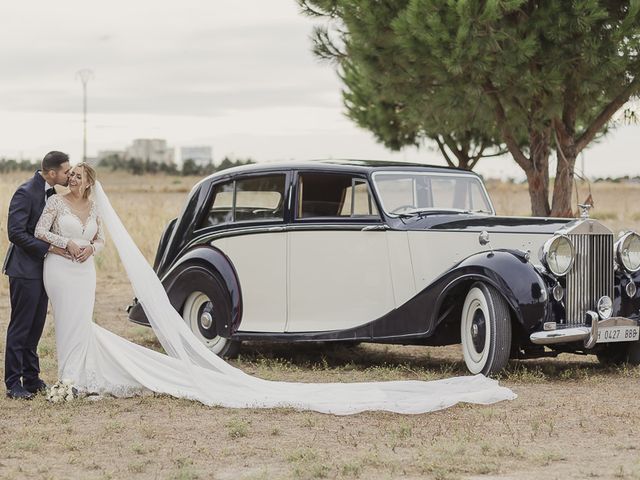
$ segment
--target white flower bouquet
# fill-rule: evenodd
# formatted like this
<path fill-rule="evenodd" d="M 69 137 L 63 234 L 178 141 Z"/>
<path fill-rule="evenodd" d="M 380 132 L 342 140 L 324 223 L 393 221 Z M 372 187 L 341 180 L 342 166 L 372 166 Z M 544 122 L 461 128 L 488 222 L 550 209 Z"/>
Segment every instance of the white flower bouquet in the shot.
<path fill-rule="evenodd" d="M 79 393 L 77 388 L 73 386 L 72 382 L 68 380 L 57 381 L 47 392 L 46 399 L 53 403 L 67 402 L 79 397 Z"/>

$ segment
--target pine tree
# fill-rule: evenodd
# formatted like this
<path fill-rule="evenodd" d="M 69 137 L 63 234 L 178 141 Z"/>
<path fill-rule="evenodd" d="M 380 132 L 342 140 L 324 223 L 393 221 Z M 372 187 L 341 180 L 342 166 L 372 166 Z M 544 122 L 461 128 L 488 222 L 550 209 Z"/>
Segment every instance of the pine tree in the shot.
<path fill-rule="evenodd" d="M 570 215 L 575 158 L 604 129 L 611 118 L 640 88 L 638 51 L 640 39 L 640 1 L 466 0 L 299 0 L 308 13 L 323 14 L 332 20 L 333 31 L 319 29 L 316 33 L 316 53 L 334 55 L 341 65 L 353 64 L 359 76 L 377 87 L 374 105 L 387 96 L 391 105 L 401 106 L 390 111 L 397 117 L 396 124 L 406 128 L 404 136 L 458 133 L 461 127 L 504 143 L 527 177 L 533 215 Z M 554 149 L 558 158 L 552 204 L 549 201 L 549 154 Z M 345 70 L 346 99 L 353 87 Z M 385 118 L 377 113 L 373 118 Z"/>

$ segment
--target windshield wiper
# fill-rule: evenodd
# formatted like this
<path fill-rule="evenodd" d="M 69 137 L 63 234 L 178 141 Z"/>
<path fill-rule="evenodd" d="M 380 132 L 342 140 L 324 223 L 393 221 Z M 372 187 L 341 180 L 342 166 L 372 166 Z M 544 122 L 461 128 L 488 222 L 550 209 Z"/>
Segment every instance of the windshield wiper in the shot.
<path fill-rule="evenodd" d="M 423 208 L 417 208 L 398 214 L 399 217 L 404 218 L 411 218 L 417 216 L 421 217 L 430 214 L 476 214 L 480 213 L 491 214 L 491 212 L 482 209 L 468 210 L 452 208 L 446 209 L 441 209 L 429 207 Z"/>

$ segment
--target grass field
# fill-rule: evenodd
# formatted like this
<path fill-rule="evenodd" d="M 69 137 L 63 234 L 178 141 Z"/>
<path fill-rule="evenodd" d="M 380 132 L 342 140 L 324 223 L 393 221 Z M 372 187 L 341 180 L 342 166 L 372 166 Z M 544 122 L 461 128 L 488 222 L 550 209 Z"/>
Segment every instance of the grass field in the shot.
<path fill-rule="evenodd" d="M 500 380 L 519 395 L 517 400 L 486 407 L 461 405 L 439 412 L 411 417 L 377 412 L 341 417 L 282 409 L 266 410 L 241 410 L 210 408 L 191 402 L 156 396 L 129 399 L 83 400 L 61 405 L 48 404 L 42 397 L 28 403 L 0 399 L 0 478 L 87 479 L 310 479 L 333 478 L 350 479 L 559 478 L 599 478 L 640 479 L 640 421 L 635 414 L 640 396 L 640 368 L 604 368 L 588 356 L 562 355 L 556 359 L 512 362 Z M 232 363 L 247 372 L 270 380 L 339 382 L 409 379 L 427 380 L 465 374 L 458 346 L 442 348 L 362 345 L 357 348 L 252 344 L 243 348 L 240 358 Z M 100 176 L 114 206 L 144 254 L 151 262 L 162 227 L 177 214 L 195 178 L 137 177 L 108 173 Z M 150 330 L 130 324 L 123 309 L 133 296 L 112 244 L 98 258 L 98 288 L 95 322 L 139 344 L 159 348 Z M 640 185 L 594 184 L 591 188 L 596 206 L 594 215 L 612 228 L 640 228 Z M 490 181 L 488 187 L 499 214 L 528 214 L 527 187 Z M 10 194 L 29 175 L 15 174 L 0 177 L 0 256 L 7 249 L 6 218 Z M 49 317 L 39 349 L 44 379 L 51 383 L 57 380 L 53 323 Z M 0 364 L 4 362 L 4 335 L 9 315 L 8 280 L 0 277 Z M 587 186 L 580 186 L 580 200 L 587 196 Z"/>

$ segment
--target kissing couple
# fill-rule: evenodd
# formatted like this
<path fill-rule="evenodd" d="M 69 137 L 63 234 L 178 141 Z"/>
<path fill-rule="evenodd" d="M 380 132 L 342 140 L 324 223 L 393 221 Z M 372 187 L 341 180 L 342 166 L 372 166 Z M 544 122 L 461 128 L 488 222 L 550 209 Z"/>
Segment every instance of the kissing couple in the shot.
<path fill-rule="evenodd" d="M 481 375 L 460 377 L 434 381 L 403 381 L 348 383 L 299 383 L 267 381 L 248 375 L 219 358 L 197 339 L 171 304 L 160 281 L 135 244 L 110 203 L 92 167 L 82 162 L 70 168 L 68 155 L 53 150 L 42 159 L 42 168 L 16 191 L 10 203 L 8 221 L 10 248 L 4 267 L 10 281 L 11 317 L 7 333 L 5 380 L 8 397 L 26 400 L 48 387 L 40 377 L 37 347 L 45 322 L 48 298 L 51 302 L 54 321 L 59 379 L 72 384 L 78 391 L 88 394 L 128 397 L 150 392 L 198 401 L 206 405 L 236 408 L 262 408 L 285 407 L 342 415 L 369 410 L 383 410 L 407 414 L 421 413 L 445 408 L 460 402 L 487 404 L 516 397 L 510 390 Z M 138 300 L 166 354 L 145 348 L 116 335 L 92 322 L 97 281 L 94 258 L 105 245 L 105 228 L 116 247 Z M 54 194 L 53 186 L 68 184 L 68 194 Z"/>

